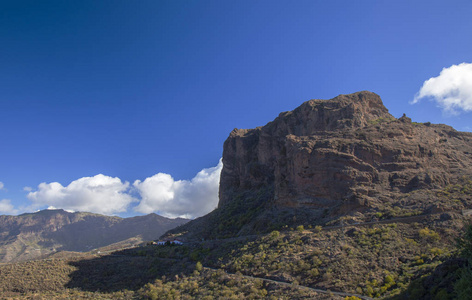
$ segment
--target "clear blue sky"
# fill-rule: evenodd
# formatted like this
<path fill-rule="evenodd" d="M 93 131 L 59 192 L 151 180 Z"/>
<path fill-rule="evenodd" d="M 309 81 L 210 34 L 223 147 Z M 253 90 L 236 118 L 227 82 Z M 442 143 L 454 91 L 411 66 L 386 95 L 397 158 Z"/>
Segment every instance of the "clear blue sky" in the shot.
<path fill-rule="evenodd" d="M 0 213 L 18 213 L 51 205 L 70 209 L 89 208 L 98 212 L 127 216 L 155 211 L 170 216 L 185 215 L 184 211 L 158 207 L 164 192 L 174 193 L 166 201 L 181 201 L 175 197 L 187 197 L 183 206 L 203 205 L 200 199 L 192 205 L 192 194 L 200 192 L 197 179 L 191 181 L 200 170 L 217 166 L 222 154 L 222 144 L 233 128 L 251 128 L 266 124 L 283 111 L 291 110 L 310 98 L 327 99 L 343 94 L 366 90 L 379 94 L 392 114 L 399 118 L 404 112 L 416 122 L 446 123 L 462 131 L 472 129 L 472 112 L 466 109 L 451 111 L 426 98 L 415 104 L 410 104 L 425 81 L 440 74 L 442 69 L 472 61 L 472 1 L 462 1 L 187 1 L 12 1 L 0 1 Z M 82 192 L 81 188 L 91 188 L 86 180 L 74 187 L 68 185 L 84 177 L 98 178 L 98 174 L 105 174 L 107 185 L 111 178 L 119 178 L 118 191 L 126 197 L 109 202 L 122 201 L 121 209 L 100 210 L 95 198 L 105 195 Z M 157 178 L 158 173 L 169 174 L 166 188 L 154 191 L 151 179 L 146 194 L 144 186 L 146 178 L 154 178 L 157 185 L 166 180 Z M 46 194 L 54 181 L 64 186 L 52 188 L 54 195 Z M 204 181 L 221 166 L 208 171 Z M 161 193 L 157 201 L 151 193 Z M 193 217 L 202 213 L 192 212 L 187 215 Z M 83 206 L 73 206 L 77 202 L 83 202 Z M 148 205 L 140 204 L 145 197 Z"/>

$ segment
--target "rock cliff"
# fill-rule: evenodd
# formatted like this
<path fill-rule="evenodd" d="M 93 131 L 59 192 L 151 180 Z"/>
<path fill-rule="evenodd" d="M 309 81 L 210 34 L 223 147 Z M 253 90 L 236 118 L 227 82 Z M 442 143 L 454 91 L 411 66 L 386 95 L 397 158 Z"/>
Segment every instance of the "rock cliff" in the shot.
<path fill-rule="evenodd" d="M 273 186 L 275 206 L 329 208 L 346 204 L 353 206 L 373 206 L 383 201 L 391 202 L 407 193 L 420 189 L 439 189 L 457 181 L 460 177 L 472 174 L 472 134 L 459 132 L 448 126 L 412 123 L 406 116 L 396 119 L 389 114 L 378 95 L 365 91 L 347 95 L 342 95 L 330 100 L 309 100 L 293 111 L 282 113 L 273 121 L 262 127 L 254 129 L 234 129 L 224 144 L 223 159 L 224 167 L 221 174 L 219 207 L 224 207 L 237 195 L 244 191 L 257 189 L 262 186 Z"/>
<path fill-rule="evenodd" d="M 341 95 L 330 100 L 309 100 L 293 111 L 282 113 L 273 121 L 264 126 L 253 129 L 233 129 L 223 147 L 223 169 L 221 174 L 219 194 L 220 201 L 217 209 L 208 215 L 187 224 L 172 233 L 184 232 L 197 237 L 212 237 L 231 236 L 271 230 L 297 225 L 317 225 L 334 224 L 342 218 L 349 222 L 361 222 L 380 217 L 387 218 L 436 212 L 450 212 L 472 207 L 471 193 L 472 177 L 472 133 L 459 132 L 446 125 L 426 123 L 416 123 L 404 115 L 397 119 L 388 112 L 379 96 L 371 92 L 365 91 L 347 95 Z"/>

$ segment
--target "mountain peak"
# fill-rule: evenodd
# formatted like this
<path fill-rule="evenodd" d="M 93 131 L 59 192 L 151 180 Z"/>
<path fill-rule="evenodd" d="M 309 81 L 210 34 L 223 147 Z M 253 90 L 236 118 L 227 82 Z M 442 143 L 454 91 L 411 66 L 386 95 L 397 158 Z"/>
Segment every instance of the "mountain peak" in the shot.
<path fill-rule="evenodd" d="M 340 95 L 330 100 L 323 100 L 315 99 L 307 101 L 294 110 L 289 112 L 282 113 L 272 122 L 267 125 L 265 130 L 278 135 L 285 134 L 292 134 L 298 136 L 304 136 L 313 134 L 322 131 L 331 131 L 349 128 L 363 127 L 369 124 L 369 121 L 375 120 L 381 118 L 390 119 L 394 117 L 389 114 L 381 99 L 377 94 L 366 91 L 344 95 Z"/>
<path fill-rule="evenodd" d="M 297 136 L 306 136 L 325 131 L 332 131 L 359 128 L 369 125 L 373 121 L 381 119 L 394 119 L 377 94 L 367 91 L 362 91 L 356 93 L 341 95 L 329 100 L 313 99 L 305 102 L 292 111 L 280 113 L 278 117 L 273 121 L 264 126 L 253 129 L 235 129 L 231 132 L 230 137 L 243 136 L 255 134 L 256 131 L 262 131 L 263 135 L 278 136 L 294 135 Z"/>
<path fill-rule="evenodd" d="M 291 223 L 296 219 L 298 224 L 323 224 L 348 213 L 364 220 L 371 218 L 374 213 L 388 211 L 408 203 L 418 211 L 426 212 L 439 206 L 446 210 L 464 208 L 434 194 L 431 190 L 440 190 L 452 184 L 458 184 L 463 176 L 469 176 L 472 169 L 472 158 L 469 153 L 472 146 L 472 134 L 455 131 L 450 126 L 414 123 L 406 115 L 397 120 L 388 111 L 377 94 L 366 91 L 338 96 L 330 100 L 309 100 L 290 112 L 284 112 L 267 125 L 253 129 L 234 129 L 223 145 L 223 168 L 221 172 L 218 209 L 209 215 L 191 222 L 181 230 L 200 231 L 202 236 L 211 232 L 226 235 L 248 233 Z"/>

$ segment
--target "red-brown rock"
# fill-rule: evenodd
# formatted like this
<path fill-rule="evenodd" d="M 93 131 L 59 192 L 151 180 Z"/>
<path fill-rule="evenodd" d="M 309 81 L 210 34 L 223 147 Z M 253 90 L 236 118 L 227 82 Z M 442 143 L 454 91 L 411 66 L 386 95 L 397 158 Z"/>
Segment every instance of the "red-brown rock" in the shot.
<path fill-rule="evenodd" d="M 330 208 L 344 204 L 355 206 L 375 206 L 383 201 L 395 201 L 414 190 L 441 188 L 463 176 L 472 174 L 472 134 L 457 131 L 446 125 L 419 124 L 404 116 L 398 119 L 389 114 L 378 95 L 365 91 L 347 95 L 342 95 L 330 100 L 309 100 L 293 111 L 282 113 L 274 121 L 255 129 L 234 129 L 224 144 L 223 159 L 224 167 L 221 174 L 219 207 L 224 208 L 237 195 L 266 186 L 273 186 L 274 202 L 276 206 L 289 207 Z"/>

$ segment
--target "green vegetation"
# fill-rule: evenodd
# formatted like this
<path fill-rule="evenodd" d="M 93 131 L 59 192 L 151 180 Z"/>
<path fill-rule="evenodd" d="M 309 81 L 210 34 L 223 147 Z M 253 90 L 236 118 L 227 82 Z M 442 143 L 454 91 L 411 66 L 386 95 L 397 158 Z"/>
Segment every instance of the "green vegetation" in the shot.
<path fill-rule="evenodd" d="M 409 219 L 404 223 L 378 224 L 349 224 L 350 219 L 344 217 L 344 226 L 333 227 L 316 225 L 310 227 L 302 217 L 287 214 L 284 218 L 291 219 L 290 226 L 279 226 L 263 234 L 234 237 L 227 239 L 211 238 L 181 246 L 176 245 L 158 246 L 150 244 L 102 256 L 91 255 L 81 257 L 35 261 L 19 264 L 0 265 L 0 294 L 6 298 L 51 299 L 222 299 L 295 299 L 311 298 L 324 299 L 356 299 L 356 295 L 364 295 L 376 298 L 401 299 L 457 299 L 463 299 L 470 294 L 469 288 L 472 271 L 465 262 L 472 259 L 472 229 L 467 229 L 458 244 L 458 251 L 455 246 L 457 234 L 462 228 L 462 220 L 457 216 L 453 218 L 442 218 L 440 214 Z M 346 298 L 315 292 L 304 287 L 309 287 L 330 291 L 340 291 L 354 294 Z M 218 237 L 225 233 L 243 230 L 244 226 L 212 231 Z M 387 210 L 372 212 L 378 220 L 384 220 Z M 448 188 L 456 193 L 462 189 Z M 339 225 L 339 220 L 333 220 L 333 225 Z M 241 210 L 241 217 L 248 212 Z M 276 282 L 270 282 L 261 279 L 270 279 Z M 445 289 L 444 282 L 449 283 Z"/>
<path fill-rule="evenodd" d="M 368 123 L 372 125 L 377 125 L 383 123 L 391 122 L 397 120 L 394 118 L 380 117 L 380 118 L 373 120 L 369 120 Z"/>
<path fill-rule="evenodd" d="M 321 295 L 314 292 L 272 283 L 268 283 L 258 279 L 247 278 L 239 274 L 228 274 L 222 270 L 214 270 L 206 268 L 199 262 L 195 264 L 184 260 L 180 263 L 170 259 L 161 259 L 148 255 L 153 247 L 147 247 L 139 254 L 133 250 L 111 256 L 95 257 L 79 260 L 47 260 L 0 266 L 0 293 L 3 299 L 140 299 L 264 299 L 333 299 L 326 295 Z M 173 250 L 171 246 L 166 249 Z"/>
<path fill-rule="evenodd" d="M 462 177 L 464 178 L 461 178 L 460 182 L 456 184 L 451 184 L 447 186 L 443 189 L 439 191 L 438 191 L 437 195 L 440 196 L 450 197 L 454 197 L 454 199 L 458 199 L 462 195 L 472 195 L 472 181 L 471 179 L 467 177 Z"/>
<path fill-rule="evenodd" d="M 458 299 L 462 300 L 471 299 L 472 292 L 472 288 L 470 284 L 472 281 L 472 271 L 470 263 L 472 259 L 472 224 L 465 227 L 462 235 L 457 241 L 457 251 L 453 252 L 451 256 L 441 264 L 440 264 L 431 272 L 424 274 L 412 281 L 410 285 L 401 293 L 388 299 L 396 300 L 405 299 Z M 431 238 L 436 239 L 436 236 L 431 229 L 426 228 L 420 231 L 420 235 L 424 238 L 431 240 Z M 435 247 L 429 250 L 434 255 L 441 255 Z"/>
<path fill-rule="evenodd" d="M 457 240 L 458 248 L 460 252 L 460 256 L 463 258 L 468 260 L 470 266 L 471 264 L 472 266 L 472 225 L 470 225 L 465 229 L 465 233 Z"/>
<path fill-rule="evenodd" d="M 207 270 L 202 274 L 187 276 L 173 280 L 165 281 L 158 279 L 151 283 L 146 284 L 137 294 L 145 299 L 193 299 L 197 298 L 202 299 L 259 299 L 267 297 L 268 299 L 289 299 L 289 295 L 279 290 L 275 291 L 261 280 L 251 280 L 238 275 L 228 275 L 222 270 L 212 271 L 214 270 Z M 281 292 L 280 298 L 277 293 Z M 299 296 L 303 297 L 303 293 Z"/>
<path fill-rule="evenodd" d="M 358 227 L 348 227 L 344 229 L 324 230 L 318 226 L 310 230 L 300 226 L 290 231 L 274 231 L 259 237 L 233 239 L 226 241 L 208 241 L 191 248 L 184 246 L 178 253 L 169 248 L 164 257 L 171 257 L 170 252 L 174 253 L 174 259 L 184 259 L 184 253 L 190 253 L 188 258 L 194 261 L 201 261 L 203 265 L 225 270 L 234 274 L 240 273 L 261 278 L 267 278 L 290 283 L 300 286 L 316 287 L 328 290 L 349 292 L 374 297 L 392 296 L 401 293 L 416 279 L 429 274 L 440 264 L 449 258 L 453 249 L 454 238 L 449 231 L 444 231 L 442 224 L 438 227 L 417 223 L 407 224 L 392 224 Z M 156 250 L 155 254 L 162 255 L 162 249 Z"/>
<path fill-rule="evenodd" d="M 399 206 L 392 206 L 394 207 L 385 206 L 380 212 L 376 212 L 374 215 L 377 219 L 382 220 L 398 218 L 415 216 L 417 215 L 421 215 L 424 211 L 420 209 L 406 209 Z"/>
<path fill-rule="evenodd" d="M 445 240 L 438 229 L 417 224 L 399 224 L 398 226 L 386 225 L 358 228 L 324 231 L 319 229 L 305 230 L 303 226 L 292 231 L 275 231 L 257 238 L 244 238 L 231 240 L 208 241 L 190 246 L 168 246 L 160 247 L 152 245 L 122 251 L 111 256 L 85 259 L 41 261 L 15 265 L 5 265 L 0 268 L 2 294 L 13 296 L 24 295 L 53 295 L 101 298 L 131 299 L 135 298 L 154 299 L 217 299 L 227 297 L 250 299 L 267 298 L 271 299 L 310 298 L 313 294 L 296 286 L 309 286 L 377 297 L 399 293 L 413 280 L 433 270 L 451 251 L 444 245 L 452 241 Z M 257 276 L 294 284 L 289 291 L 284 287 L 258 280 Z M 24 281 L 16 282 L 7 278 L 24 278 Z M 256 278 L 245 277 L 241 274 L 251 275 Z M 204 266 L 215 268 L 211 271 Z"/>

